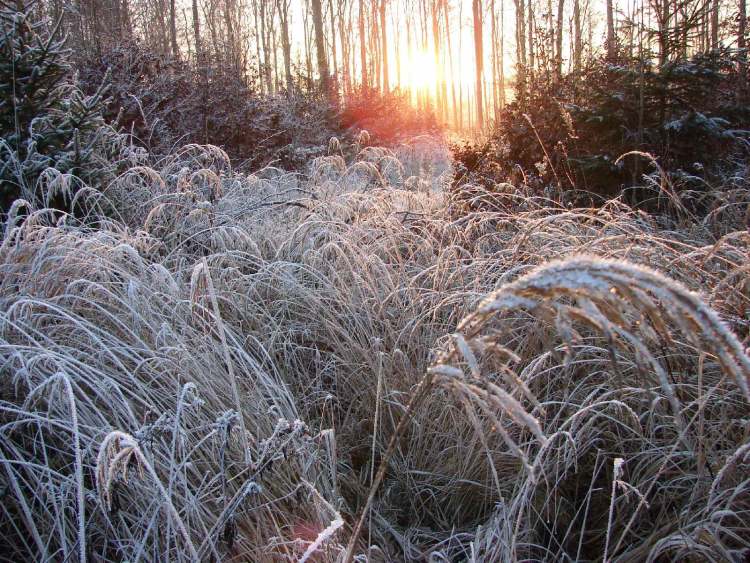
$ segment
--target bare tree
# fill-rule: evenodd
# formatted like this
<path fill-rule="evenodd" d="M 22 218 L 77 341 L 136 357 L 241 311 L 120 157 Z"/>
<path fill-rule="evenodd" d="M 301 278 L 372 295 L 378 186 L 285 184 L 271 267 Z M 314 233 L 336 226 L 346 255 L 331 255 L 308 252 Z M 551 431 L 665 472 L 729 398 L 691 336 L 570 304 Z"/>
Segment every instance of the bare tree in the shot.
<path fill-rule="evenodd" d="M 389 88 L 388 48 L 386 17 L 386 8 L 387 0 L 380 0 L 379 14 L 380 18 L 380 30 L 382 55 L 382 88 L 383 92 L 387 92 Z"/>
<path fill-rule="evenodd" d="M 739 63 L 739 100 L 744 103 L 747 98 L 747 74 L 748 70 L 747 59 L 746 41 L 747 25 L 746 0 L 739 0 L 738 35 Z"/>
<path fill-rule="evenodd" d="M 227 44 L 226 51 L 227 59 L 234 68 L 235 72 L 239 71 L 238 50 L 237 38 L 236 38 L 233 18 L 234 14 L 234 0 L 225 0 L 224 11 L 224 17 L 227 35 Z"/>
<path fill-rule="evenodd" d="M 449 73 L 453 73 L 454 66 L 453 53 L 451 39 L 451 33 L 449 25 L 448 0 L 443 0 L 443 15 L 447 46 L 448 60 L 448 69 Z M 451 96 L 454 126 L 459 126 L 459 110 L 456 98 L 456 87 L 455 80 L 451 80 Z M 447 96 L 447 88 L 446 90 L 446 98 Z"/>
<path fill-rule="evenodd" d="M 661 68 L 668 62 L 670 51 L 670 28 L 672 12 L 670 4 L 670 0 L 657 0 L 657 12 L 658 30 L 657 34 L 659 46 L 659 60 Z"/>
<path fill-rule="evenodd" d="M 614 19 L 614 15 L 613 0 L 606 0 L 607 35 L 606 46 L 607 56 L 609 60 L 614 60 L 616 53 L 616 41 Z"/>
<path fill-rule="evenodd" d="M 473 10 L 473 25 L 474 37 L 476 76 L 476 84 L 477 124 L 480 128 L 484 123 L 483 101 L 483 34 L 482 30 L 483 24 L 482 4 L 481 0 L 473 0 L 472 6 Z"/>
<path fill-rule="evenodd" d="M 376 89 L 380 91 L 382 79 L 381 61 L 382 47 L 380 37 L 380 29 L 378 13 L 379 11 L 379 0 L 371 0 L 370 27 L 371 30 L 370 37 L 371 67 L 370 72 L 373 82 L 372 86 Z"/>
<path fill-rule="evenodd" d="M 505 20 L 504 1 L 501 0 L 500 5 L 500 34 L 499 57 L 499 78 L 500 100 L 500 105 L 501 109 L 504 108 L 506 100 L 505 83 L 505 48 L 504 44 L 505 38 Z"/>
<path fill-rule="evenodd" d="M 527 0 L 528 15 L 527 32 L 528 33 L 527 70 L 531 79 L 533 80 L 535 69 L 535 47 L 534 38 L 535 34 L 534 31 L 535 23 L 534 19 L 533 0 Z"/>
<path fill-rule="evenodd" d="M 196 58 L 196 62 L 200 62 L 202 58 L 202 50 L 200 30 L 200 21 L 198 9 L 198 5 L 197 0 L 192 0 L 192 17 L 193 31 L 195 47 Z"/>
<path fill-rule="evenodd" d="M 338 57 L 336 39 L 336 13 L 333 8 L 333 0 L 329 0 L 328 4 L 330 19 L 331 47 L 331 51 L 332 65 L 331 69 L 334 76 L 336 76 L 338 71 Z"/>
<path fill-rule="evenodd" d="M 350 21 L 351 17 L 347 17 L 347 7 L 351 15 L 351 3 L 347 0 L 338 0 L 338 8 L 337 15 L 339 23 L 338 29 L 340 41 L 342 64 L 341 62 L 342 80 L 342 85 L 344 93 L 349 93 L 351 89 L 350 79 L 349 62 L 351 58 L 351 54 L 350 43 L 347 36 L 347 32 L 351 25 Z"/>
<path fill-rule="evenodd" d="M 321 0 L 311 0 L 317 57 L 318 70 L 320 74 L 321 88 L 325 93 L 330 94 L 330 81 L 328 63 L 325 48 L 325 41 L 322 12 Z"/>
<path fill-rule="evenodd" d="M 516 15 L 516 35 L 515 39 L 516 45 L 516 79 L 518 91 L 522 94 L 525 90 L 526 74 L 527 60 L 526 62 L 525 15 L 525 4 L 524 0 L 514 0 Z"/>
<path fill-rule="evenodd" d="M 719 45 L 719 33 L 719 22 L 720 0 L 712 0 L 711 13 L 711 49 L 717 49 Z"/>
<path fill-rule="evenodd" d="M 563 58 L 562 51 L 563 47 L 564 25 L 564 0 L 558 0 L 557 10 L 556 33 L 555 37 L 556 41 L 555 50 L 555 65 L 557 77 L 559 80 L 562 76 L 562 70 Z"/>
<path fill-rule="evenodd" d="M 263 71 L 262 75 L 265 80 L 266 91 L 270 93 L 274 92 L 274 86 L 272 76 L 271 49 L 270 34 L 269 28 L 272 27 L 272 22 L 267 21 L 269 15 L 267 9 L 268 8 L 266 2 L 261 2 L 259 11 L 260 15 L 260 34 L 262 46 L 263 58 Z"/>
<path fill-rule="evenodd" d="M 497 32 L 496 11 L 495 0 L 490 0 L 491 24 L 491 34 L 492 56 L 492 89 L 493 111 L 495 119 L 497 119 L 499 106 L 498 93 L 498 68 L 502 55 L 498 55 L 497 45 L 498 39 Z"/>
<path fill-rule="evenodd" d="M 304 47 L 306 76 L 308 83 L 312 83 L 313 78 L 312 57 L 312 51 L 313 33 L 310 29 L 310 16 L 309 4 L 305 3 L 305 8 L 303 12 Z"/>
<path fill-rule="evenodd" d="M 441 38 L 439 22 L 439 12 L 442 7 L 442 0 L 432 0 L 431 7 L 431 16 L 435 67 L 437 70 L 436 101 L 436 105 L 438 113 L 441 117 L 445 117 L 445 101 L 443 95 L 443 66 L 441 63 L 440 54 Z"/>
<path fill-rule="evenodd" d="M 365 24 L 365 15 L 364 0 L 359 0 L 358 26 L 359 30 L 361 79 L 362 84 L 365 88 L 369 87 L 368 66 L 367 67 Z"/>
<path fill-rule="evenodd" d="M 291 93 L 293 89 L 293 79 L 291 69 L 291 44 L 289 34 L 289 14 L 290 0 L 277 0 L 276 4 L 281 26 L 281 37 L 284 62 L 285 77 L 287 93 Z"/>
<path fill-rule="evenodd" d="M 581 9 L 580 11 L 580 0 L 574 0 L 573 20 L 574 32 L 574 43 L 573 52 L 574 68 L 576 72 L 580 72 L 582 65 L 582 53 L 583 49 L 582 38 Z"/>
<path fill-rule="evenodd" d="M 179 49 L 177 41 L 176 21 L 176 17 L 175 0 L 170 0 L 170 39 L 172 55 L 176 58 L 180 57 L 179 56 Z"/>

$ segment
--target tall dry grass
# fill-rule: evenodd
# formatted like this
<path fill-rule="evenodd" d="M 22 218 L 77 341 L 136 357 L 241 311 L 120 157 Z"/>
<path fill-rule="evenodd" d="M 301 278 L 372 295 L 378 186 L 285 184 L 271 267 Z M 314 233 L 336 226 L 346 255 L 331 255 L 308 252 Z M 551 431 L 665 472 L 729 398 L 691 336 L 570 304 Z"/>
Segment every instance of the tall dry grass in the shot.
<path fill-rule="evenodd" d="M 85 190 L 72 198 L 78 214 L 55 213 L 36 202 L 17 202 L 5 224 L 0 257 L 1 475 L 4 496 L 0 526 L 7 559 L 345 561 L 348 547 L 359 560 L 545 560 L 742 559 L 749 554 L 750 500 L 747 476 L 750 283 L 747 268 L 750 239 L 731 193 L 704 222 L 643 214 L 615 199 L 597 209 L 572 209 L 553 193 L 543 197 L 502 186 L 491 193 L 473 186 L 451 193 L 451 158 L 436 140 L 421 138 L 395 152 L 370 146 L 362 135 L 357 159 L 348 162 L 336 141 L 305 176 L 269 168 L 249 176 L 233 171 L 226 155 L 214 147 L 189 146 L 152 166 L 133 166 L 100 194 Z"/>

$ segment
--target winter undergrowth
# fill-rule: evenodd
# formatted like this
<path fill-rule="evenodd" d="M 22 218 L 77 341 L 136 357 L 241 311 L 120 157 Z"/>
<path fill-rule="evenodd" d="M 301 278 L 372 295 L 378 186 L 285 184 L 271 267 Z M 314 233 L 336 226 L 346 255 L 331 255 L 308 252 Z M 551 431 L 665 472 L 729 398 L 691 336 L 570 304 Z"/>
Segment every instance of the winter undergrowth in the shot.
<path fill-rule="evenodd" d="M 422 136 L 394 151 L 372 146 L 363 132 L 345 152 L 336 138 L 304 175 L 269 167 L 252 174 L 236 172 L 220 148 L 191 144 L 161 160 L 130 165 L 101 191 L 81 189 L 71 176 L 59 173 L 10 208 L 0 246 L 0 531 L 7 560 L 189 561 L 206 560 L 340 561 L 350 559 L 423 561 L 608 560 L 741 560 L 750 554 L 750 445 L 748 234 L 741 211 L 729 205 L 699 221 L 635 211 L 617 198 L 597 208 L 574 208 L 530 191 L 455 186 L 451 158 L 440 140 Z M 45 188 L 67 203 L 69 213 L 45 206 Z"/>

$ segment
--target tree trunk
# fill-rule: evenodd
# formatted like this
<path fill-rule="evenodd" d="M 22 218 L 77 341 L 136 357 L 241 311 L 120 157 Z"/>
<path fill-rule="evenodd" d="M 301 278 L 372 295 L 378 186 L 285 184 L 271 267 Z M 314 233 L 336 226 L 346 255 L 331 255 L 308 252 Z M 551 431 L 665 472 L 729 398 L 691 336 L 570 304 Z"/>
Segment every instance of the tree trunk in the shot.
<path fill-rule="evenodd" d="M 443 0 L 443 17 L 447 44 L 448 66 L 449 70 L 448 74 L 452 77 L 454 68 L 453 54 L 452 49 L 447 0 Z M 455 80 L 451 79 L 451 92 L 452 112 L 454 127 L 459 127 L 458 111 L 455 86 Z M 447 84 L 445 94 L 447 99 Z M 447 112 L 447 100 L 446 101 L 446 114 Z"/>
<path fill-rule="evenodd" d="M 440 63 L 440 40 L 439 25 L 438 21 L 440 5 L 440 0 L 432 0 L 431 11 L 431 17 L 433 41 L 433 47 L 435 66 L 437 73 L 437 83 L 435 93 L 435 100 L 438 115 L 443 116 L 443 105 L 441 83 L 442 71 L 442 67 Z"/>
<path fill-rule="evenodd" d="M 738 38 L 739 60 L 739 99 L 743 104 L 747 98 L 747 73 L 748 69 L 747 62 L 746 39 L 747 23 L 746 4 L 746 0 L 739 0 L 739 17 Z"/>
<path fill-rule="evenodd" d="M 224 15 L 227 32 L 227 41 L 228 45 L 227 52 L 227 58 L 236 72 L 238 71 L 237 44 L 234 29 L 234 25 L 232 17 L 234 9 L 233 0 L 225 0 Z"/>
<path fill-rule="evenodd" d="M 504 60 L 504 6 L 504 2 L 501 0 L 500 5 L 500 40 L 499 63 L 499 78 L 500 100 L 500 108 L 504 109 L 506 100 L 505 83 Z"/>
<path fill-rule="evenodd" d="M 658 35 L 660 52 L 660 67 L 663 67 L 668 62 L 669 58 L 670 43 L 669 41 L 670 11 L 670 0 L 661 0 L 661 13 L 659 16 L 659 31 Z"/>
<path fill-rule="evenodd" d="M 175 0 L 170 0 L 170 37 L 172 54 L 175 58 L 179 58 L 179 50 L 177 42 L 176 17 Z"/>
<path fill-rule="evenodd" d="M 497 121 L 499 105 L 498 94 L 498 62 L 497 39 L 497 29 L 495 0 L 491 0 L 490 6 L 491 16 L 491 34 L 492 56 L 492 89 L 493 111 L 493 116 L 496 122 Z"/>
<path fill-rule="evenodd" d="M 717 49 L 719 45 L 718 37 L 719 23 L 719 8 L 720 0 L 713 0 L 712 4 L 711 15 L 711 49 Z"/>
<path fill-rule="evenodd" d="M 525 34 L 525 5 L 524 0 L 514 0 L 516 12 L 516 40 L 517 62 L 516 79 L 518 92 L 522 96 L 525 91 L 526 85 L 526 58 L 525 47 L 526 43 Z"/>
<path fill-rule="evenodd" d="M 330 68 L 335 79 L 337 77 L 338 69 L 338 58 L 336 38 L 336 27 L 335 29 L 336 21 L 335 12 L 333 8 L 333 0 L 329 0 L 330 23 L 331 43 L 332 67 Z"/>
<path fill-rule="evenodd" d="M 273 57 L 273 65 L 274 91 L 277 92 L 280 90 L 280 83 L 279 72 L 278 55 L 277 42 L 276 27 L 272 25 L 271 28 L 271 50 Z M 272 20 L 273 24 L 273 12 L 271 12 Z"/>
<path fill-rule="evenodd" d="M 527 69 L 529 76 L 532 80 L 535 72 L 535 57 L 534 34 L 534 19 L 533 4 L 532 0 L 527 0 L 528 16 L 528 22 L 527 26 L 528 38 L 528 69 Z"/>
<path fill-rule="evenodd" d="M 616 40 L 614 23 L 613 0 L 606 0 L 607 37 L 607 46 L 606 44 L 607 57 L 610 61 L 615 59 L 616 54 Z"/>
<path fill-rule="evenodd" d="M 121 35 L 128 38 L 132 37 L 132 25 L 130 17 L 130 10 L 128 0 L 122 0 L 120 9 L 121 21 Z"/>
<path fill-rule="evenodd" d="M 202 58 L 202 51 L 200 31 L 200 24 L 197 0 L 192 0 L 192 10 L 193 30 L 195 46 L 196 59 L 196 63 L 200 63 Z"/>
<path fill-rule="evenodd" d="M 254 32 L 256 47 L 257 66 L 259 82 L 261 91 L 261 93 L 263 92 L 264 82 L 262 78 L 263 76 L 263 68 L 261 48 L 262 40 L 259 30 L 260 30 L 259 21 L 258 6 L 256 2 L 253 2 Z"/>
<path fill-rule="evenodd" d="M 547 0 L 546 25 L 546 42 L 544 54 L 545 58 L 544 63 L 545 73 L 547 76 L 548 81 L 555 72 L 555 55 L 556 51 L 555 28 L 555 22 L 553 16 L 553 4 L 552 0 Z"/>
<path fill-rule="evenodd" d="M 266 20 L 266 4 L 261 2 L 260 9 L 261 38 L 263 49 L 264 64 L 263 67 L 263 76 L 265 80 L 267 94 L 273 92 L 273 85 L 271 63 L 268 27 Z"/>
<path fill-rule="evenodd" d="M 342 88 L 345 94 L 349 94 L 351 89 L 350 80 L 349 63 L 351 54 L 350 51 L 350 43 L 347 39 L 347 29 L 351 24 L 346 22 L 352 18 L 346 18 L 346 7 L 347 3 L 340 0 L 338 6 L 339 32 L 342 62 L 341 66 L 342 72 Z"/>
<path fill-rule="evenodd" d="M 372 53 L 371 60 L 370 74 L 372 78 L 372 84 L 373 88 L 380 91 L 382 79 L 381 60 L 381 41 L 380 37 L 378 12 L 380 3 L 376 0 L 372 0 L 371 5 L 372 9 L 370 15 L 370 52 Z"/>
<path fill-rule="evenodd" d="M 282 47 L 284 59 L 285 75 L 287 94 L 291 94 L 293 89 L 293 79 L 291 69 L 291 44 L 289 36 L 289 5 L 288 0 L 277 0 L 277 7 L 281 24 L 282 39 Z"/>
<path fill-rule="evenodd" d="M 305 10 L 303 19 L 303 23 L 305 43 L 305 56 L 306 76 L 308 83 L 312 84 L 313 76 L 311 47 L 312 39 L 312 33 L 309 28 L 309 11 Z"/>
<path fill-rule="evenodd" d="M 321 89 L 328 95 L 330 95 L 329 71 L 325 48 L 325 42 L 322 13 L 321 0 L 311 0 L 317 57 L 318 70 L 320 75 L 321 85 Z"/>
<path fill-rule="evenodd" d="M 382 91 L 386 94 L 389 90 L 389 79 L 388 56 L 388 51 L 386 15 L 386 4 L 387 0 L 381 0 L 379 12 L 380 18 L 380 26 L 382 58 Z"/>
<path fill-rule="evenodd" d="M 392 39 L 398 47 L 401 43 L 400 28 L 397 15 L 395 12 L 391 12 L 391 23 L 393 27 L 394 32 L 394 36 Z M 401 85 L 401 67 L 402 57 L 396 55 L 395 59 L 396 69 L 396 79 L 395 83 L 397 87 Z"/>
<path fill-rule="evenodd" d="M 583 56 L 583 29 L 581 29 L 581 0 L 573 0 L 573 26 L 575 29 L 575 39 L 573 47 L 573 67 L 576 72 L 581 72 L 581 60 Z"/>
<path fill-rule="evenodd" d="M 474 40 L 476 71 L 476 84 L 477 126 L 481 128 L 484 122 L 483 101 L 483 89 L 482 85 L 483 81 L 483 49 L 482 26 L 482 5 L 481 0 L 473 0 L 473 18 Z"/>
<path fill-rule="evenodd" d="M 219 43 L 217 33 L 217 23 L 215 19 L 215 12 L 207 12 L 204 4 L 204 10 L 203 14 L 210 37 L 210 45 L 204 44 L 204 49 L 206 53 L 210 52 L 211 48 L 213 48 L 214 52 L 218 52 L 219 46 L 218 48 Z"/>
<path fill-rule="evenodd" d="M 447 60 L 445 48 L 443 48 L 441 58 L 441 63 L 439 67 L 440 71 L 440 83 L 444 120 L 447 122 L 449 118 L 448 87 L 448 78 L 450 75 L 450 71 L 446 72 L 446 64 Z M 447 0 L 441 0 L 441 10 L 447 15 L 448 7 Z M 449 33 L 449 29 L 447 25 L 447 16 L 445 19 L 446 24 L 443 31 L 447 40 Z"/>
<path fill-rule="evenodd" d="M 359 8 L 358 21 L 360 45 L 360 55 L 361 77 L 362 85 L 365 89 L 369 87 L 369 82 L 366 49 L 365 22 L 364 0 L 359 0 Z"/>
<path fill-rule="evenodd" d="M 556 73 L 559 81 L 562 77 L 562 62 L 563 58 L 562 53 L 564 29 L 564 0 L 558 0 L 557 12 L 556 33 L 555 59 Z"/>

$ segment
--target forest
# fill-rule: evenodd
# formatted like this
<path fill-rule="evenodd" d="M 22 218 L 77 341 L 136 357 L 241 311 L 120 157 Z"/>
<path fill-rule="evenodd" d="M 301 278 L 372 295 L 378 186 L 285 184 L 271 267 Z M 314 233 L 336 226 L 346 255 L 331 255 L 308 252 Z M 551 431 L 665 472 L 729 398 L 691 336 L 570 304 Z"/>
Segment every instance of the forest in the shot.
<path fill-rule="evenodd" d="M 0 561 L 64 562 L 517 562 L 750 561 L 750 96 L 746 0 L 0 0 Z"/>

